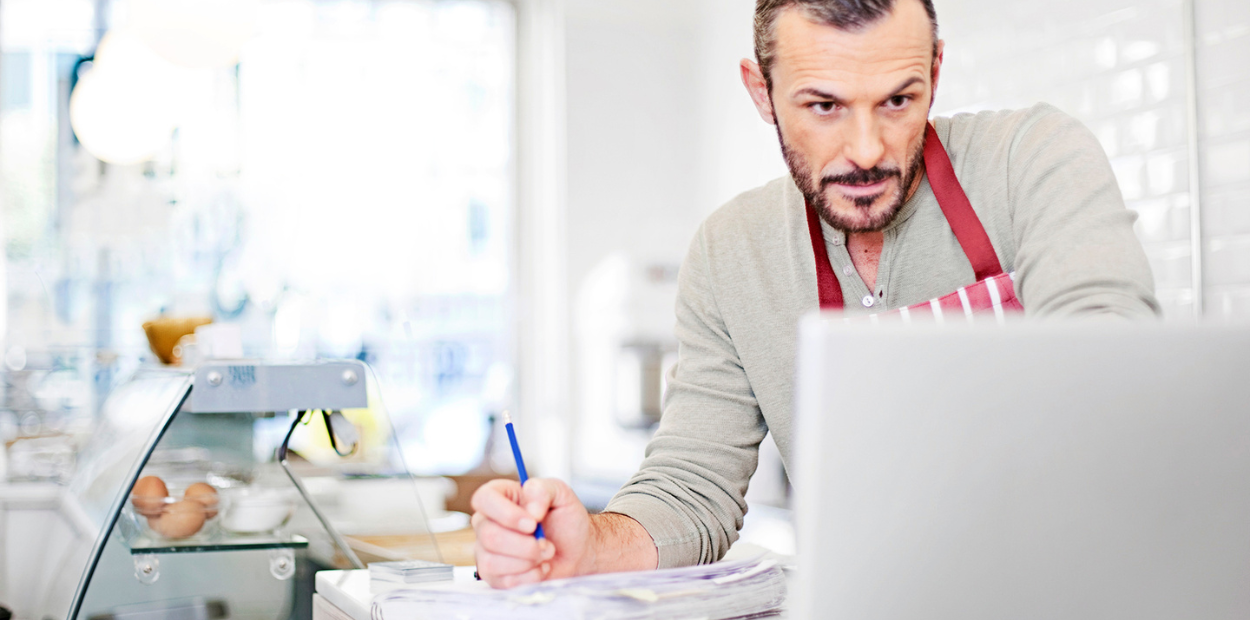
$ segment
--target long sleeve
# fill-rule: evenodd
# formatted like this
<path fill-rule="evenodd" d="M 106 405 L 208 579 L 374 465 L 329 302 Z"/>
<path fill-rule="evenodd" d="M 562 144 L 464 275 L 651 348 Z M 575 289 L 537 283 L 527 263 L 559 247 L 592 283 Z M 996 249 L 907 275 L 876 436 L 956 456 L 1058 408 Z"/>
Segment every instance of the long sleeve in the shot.
<path fill-rule="evenodd" d="M 1036 106 L 1033 123 L 1017 135 L 1009 150 L 1008 181 L 1016 247 L 1017 290 L 1030 317 L 1060 317 L 1080 315 L 1110 315 L 1128 317 L 1151 317 L 1161 313 L 1154 295 L 1153 277 L 1141 244 L 1132 230 L 1136 214 L 1126 208 L 1108 160 L 1094 136 L 1075 119 L 1049 106 Z"/>
<path fill-rule="evenodd" d="M 758 447 L 768 430 L 743 366 L 720 313 L 713 288 L 704 228 L 694 240 L 680 272 L 676 311 L 679 360 L 669 375 L 662 419 L 639 471 L 608 505 L 608 511 L 624 514 L 640 522 L 656 542 L 660 568 L 711 562 L 719 559 L 736 539 L 747 508 L 744 496 L 758 461 Z"/>

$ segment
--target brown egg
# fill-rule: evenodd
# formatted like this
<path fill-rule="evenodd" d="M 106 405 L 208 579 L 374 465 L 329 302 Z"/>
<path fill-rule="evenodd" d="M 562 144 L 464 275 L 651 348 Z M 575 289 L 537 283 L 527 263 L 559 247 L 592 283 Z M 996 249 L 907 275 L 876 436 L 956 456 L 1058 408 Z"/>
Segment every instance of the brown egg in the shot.
<path fill-rule="evenodd" d="M 217 515 L 217 508 L 219 500 L 216 489 L 212 486 L 203 482 L 199 482 L 189 485 L 184 493 L 184 499 L 197 501 L 205 507 L 206 511 L 206 519 L 211 519 Z"/>
<path fill-rule="evenodd" d="M 169 505 L 159 519 L 153 524 L 149 522 L 155 531 L 163 536 L 173 539 L 184 538 L 191 536 L 200 530 L 206 519 L 204 507 L 199 502 L 192 500 L 183 500 Z"/>
<path fill-rule="evenodd" d="M 155 517 L 161 515 L 168 493 L 167 487 L 163 480 L 155 476 L 146 476 L 138 480 L 133 487 L 131 498 L 137 512 L 141 515 L 149 517 Z"/>

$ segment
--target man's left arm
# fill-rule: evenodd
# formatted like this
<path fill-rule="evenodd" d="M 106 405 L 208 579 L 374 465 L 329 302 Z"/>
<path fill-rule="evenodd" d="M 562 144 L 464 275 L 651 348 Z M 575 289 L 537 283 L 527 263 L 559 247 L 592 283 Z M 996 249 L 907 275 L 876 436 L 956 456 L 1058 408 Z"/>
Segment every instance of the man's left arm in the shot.
<path fill-rule="evenodd" d="M 1036 317 L 1058 317 L 1104 315 L 1131 317 L 1154 317 L 1160 314 L 1151 271 L 1142 246 L 1132 229 L 1137 214 L 1127 209 L 1109 162 L 1099 142 L 1079 121 L 1049 106 L 1016 139 L 1010 150 L 1008 171 L 1014 235 L 1017 248 L 1015 263 L 1017 291 L 1028 315 Z"/>

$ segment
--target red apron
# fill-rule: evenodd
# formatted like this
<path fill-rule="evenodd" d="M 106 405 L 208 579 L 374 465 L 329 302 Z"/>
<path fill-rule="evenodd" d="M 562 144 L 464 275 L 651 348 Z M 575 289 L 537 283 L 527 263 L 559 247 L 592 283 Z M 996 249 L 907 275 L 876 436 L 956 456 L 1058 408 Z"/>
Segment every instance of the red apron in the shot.
<path fill-rule="evenodd" d="M 1005 313 L 1024 311 L 1015 294 L 1012 274 L 1004 273 L 990 240 L 956 177 L 950 160 L 933 126 L 928 123 L 923 157 L 930 185 L 942 211 L 975 272 L 976 282 L 949 294 L 920 304 L 872 315 L 874 321 L 878 316 L 895 315 L 907 321 L 917 317 L 931 318 L 941 322 L 946 317 L 964 317 L 971 323 L 977 314 L 992 315 L 1000 322 L 1005 319 Z M 817 213 L 809 206 L 807 210 L 808 227 L 815 256 L 821 310 L 840 310 L 844 308 L 841 288 L 829 259 Z"/>

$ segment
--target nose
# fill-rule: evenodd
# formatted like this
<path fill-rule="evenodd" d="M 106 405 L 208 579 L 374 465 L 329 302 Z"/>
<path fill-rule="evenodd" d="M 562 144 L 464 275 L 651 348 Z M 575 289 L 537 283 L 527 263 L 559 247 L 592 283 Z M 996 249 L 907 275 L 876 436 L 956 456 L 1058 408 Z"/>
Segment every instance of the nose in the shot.
<path fill-rule="evenodd" d="M 847 130 L 848 134 L 845 142 L 844 154 L 847 159 L 861 169 L 868 170 L 878 165 L 885 153 L 885 146 L 877 120 L 873 114 L 860 113 L 854 116 Z"/>

